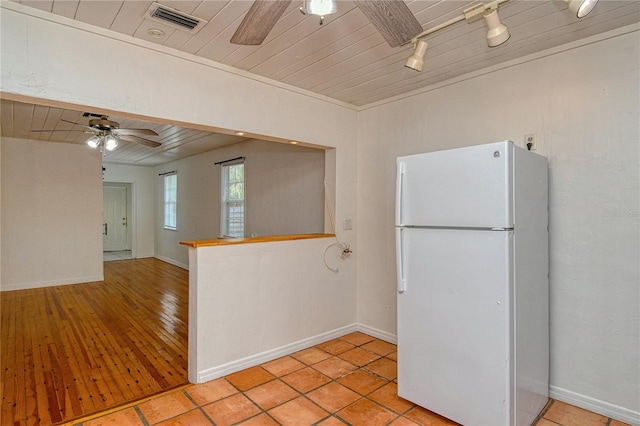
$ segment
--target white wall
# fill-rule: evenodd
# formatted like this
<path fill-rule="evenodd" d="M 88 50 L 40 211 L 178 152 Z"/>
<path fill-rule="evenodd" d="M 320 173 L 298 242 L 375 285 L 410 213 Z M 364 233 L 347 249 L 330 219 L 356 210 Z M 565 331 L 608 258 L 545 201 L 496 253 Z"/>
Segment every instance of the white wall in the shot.
<path fill-rule="evenodd" d="M 358 178 L 359 227 L 358 290 L 358 322 L 392 333 L 396 331 L 396 309 L 393 218 L 395 163 L 396 156 L 510 139 L 523 147 L 525 134 L 536 133 L 540 152 L 548 157 L 550 164 L 550 271 L 551 381 L 552 395 L 601 412 L 606 411 L 638 420 L 640 407 L 639 286 L 639 102 L 639 38 L 638 31 L 538 58 L 491 72 L 487 70 L 474 76 L 417 93 L 411 97 L 375 106 L 360 112 Z"/>
<path fill-rule="evenodd" d="M 102 280 L 102 185 L 100 177 L 101 159 L 99 153 L 87 150 L 82 146 L 67 144 L 55 144 L 38 141 L 3 138 L 1 142 L 2 158 L 1 170 L 2 178 L 1 199 L 2 221 L 0 227 L 2 238 L 1 278 L 2 290 L 10 290 Z"/>
<path fill-rule="evenodd" d="M 257 140 L 250 140 L 161 165 L 155 168 L 155 187 L 156 199 L 155 214 L 156 220 L 155 227 L 156 257 L 184 267 L 188 267 L 188 253 L 186 247 L 179 245 L 180 241 L 214 239 L 220 236 L 220 210 L 221 166 L 214 163 L 238 157 L 245 157 L 246 201 L 246 236 L 284 235 L 303 233 L 324 233 L 323 209 L 324 203 L 324 150 Z M 178 171 L 178 183 L 177 230 L 163 229 L 163 177 L 158 175 L 170 171 Z"/>
<path fill-rule="evenodd" d="M 189 336 L 189 375 L 192 382 L 207 381 L 296 351 L 355 330 L 356 288 L 338 278 L 342 275 L 350 276 L 355 268 L 355 262 L 343 262 L 338 273 L 327 270 L 323 262 L 323 249 L 336 242 L 332 237 L 274 242 L 194 248 L 190 248 L 190 300 L 194 302 L 190 307 Z M 339 263 L 338 254 L 334 252 L 327 256 L 332 265 Z"/>
<path fill-rule="evenodd" d="M 131 208 L 133 216 L 129 221 L 134 230 L 132 251 L 135 258 L 154 257 L 154 213 L 155 190 L 154 183 L 154 169 L 150 167 L 122 165 L 105 163 L 104 166 L 103 182 L 131 183 L 132 195 L 132 204 Z"/>

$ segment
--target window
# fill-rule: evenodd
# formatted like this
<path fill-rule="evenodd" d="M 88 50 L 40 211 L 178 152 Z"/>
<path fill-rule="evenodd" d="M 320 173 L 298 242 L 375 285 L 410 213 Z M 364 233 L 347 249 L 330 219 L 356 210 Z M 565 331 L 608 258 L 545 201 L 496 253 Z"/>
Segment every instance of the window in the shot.
<path fill-rule="evenodd" d="M 230 164 L 226 164 L 222 166 L 222 188 L 221 192 L 222 196 L 221 205 L 221 232 L 223 236 L 234 237 L 244 237 L 245 219 L 245 196 L 244 173 L 244 162 L 237 162 Z"/>
<path fill-rule="evenodd" d="M 169 174 L 164 176 L 164 228 L 174 230 L 176 229 L 177 217 L 177 173 Z"/>

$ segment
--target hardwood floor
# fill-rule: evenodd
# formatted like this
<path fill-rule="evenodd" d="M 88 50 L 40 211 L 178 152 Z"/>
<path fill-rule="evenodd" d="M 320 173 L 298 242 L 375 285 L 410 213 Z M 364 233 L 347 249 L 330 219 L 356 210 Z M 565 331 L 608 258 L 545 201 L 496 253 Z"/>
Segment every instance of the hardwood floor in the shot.
<path fill-rule="evenodd" d="M 155 259 L 137 259 L 104 263 L 105 282 L 100 282 L 5 292 L 0 293 L 1 305 L 0 333 L 2 394 L 1 425 L 43 425 L 59 423 L 158 393 L 187 383 L 188 271 Z"/>

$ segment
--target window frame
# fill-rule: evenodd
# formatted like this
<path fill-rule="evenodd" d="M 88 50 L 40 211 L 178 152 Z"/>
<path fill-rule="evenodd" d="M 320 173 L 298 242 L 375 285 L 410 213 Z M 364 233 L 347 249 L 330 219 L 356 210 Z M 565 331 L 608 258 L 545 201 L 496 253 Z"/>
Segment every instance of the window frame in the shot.
<path fill-rule="evenodd" d="M 239 238 L 244 238 L 246 230 L 246 169 L 244 159 L 239 159 L 221 164 L 221 175 L 220 214 L 220 233 L 222 237 Z M 242 208 L 242 234 L 240 235 L 235 232 L 231 232 L 229 218 L 229 192 L 230 186 L 229 177 L 231 168 L 242 164 L 242 180 L 234 183 L 242 183 L 242 200 L 234 200 L 231 202 L 241 202 Z"/>
<path fill-rule="evenodd" d="M 177 208 L 178 188 L 177 173 L 168 173 L 163 176 L 163 192 L 164 196 L 163 209 L 163 229 L 175 231 L 177 230 Z M 168 192 L 169 187 L 168 183 L 169 181 L 173 191 Z"/>

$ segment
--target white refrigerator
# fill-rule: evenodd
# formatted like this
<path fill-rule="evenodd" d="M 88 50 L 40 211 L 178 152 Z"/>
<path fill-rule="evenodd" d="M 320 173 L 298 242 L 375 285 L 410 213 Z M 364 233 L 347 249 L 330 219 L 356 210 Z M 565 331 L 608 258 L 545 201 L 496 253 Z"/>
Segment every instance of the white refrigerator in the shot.
<path fill-rule="evenodd" d="M 548 396 L 549 345 L 548 324 L 548 166 L 545 158 L 506 141 L 397 158 L 396 201 L 396 244 L 398 307 L 398 392 L 401 397 L 459 423 L 470 426 L 530 425 L 546 404 Z"/>

